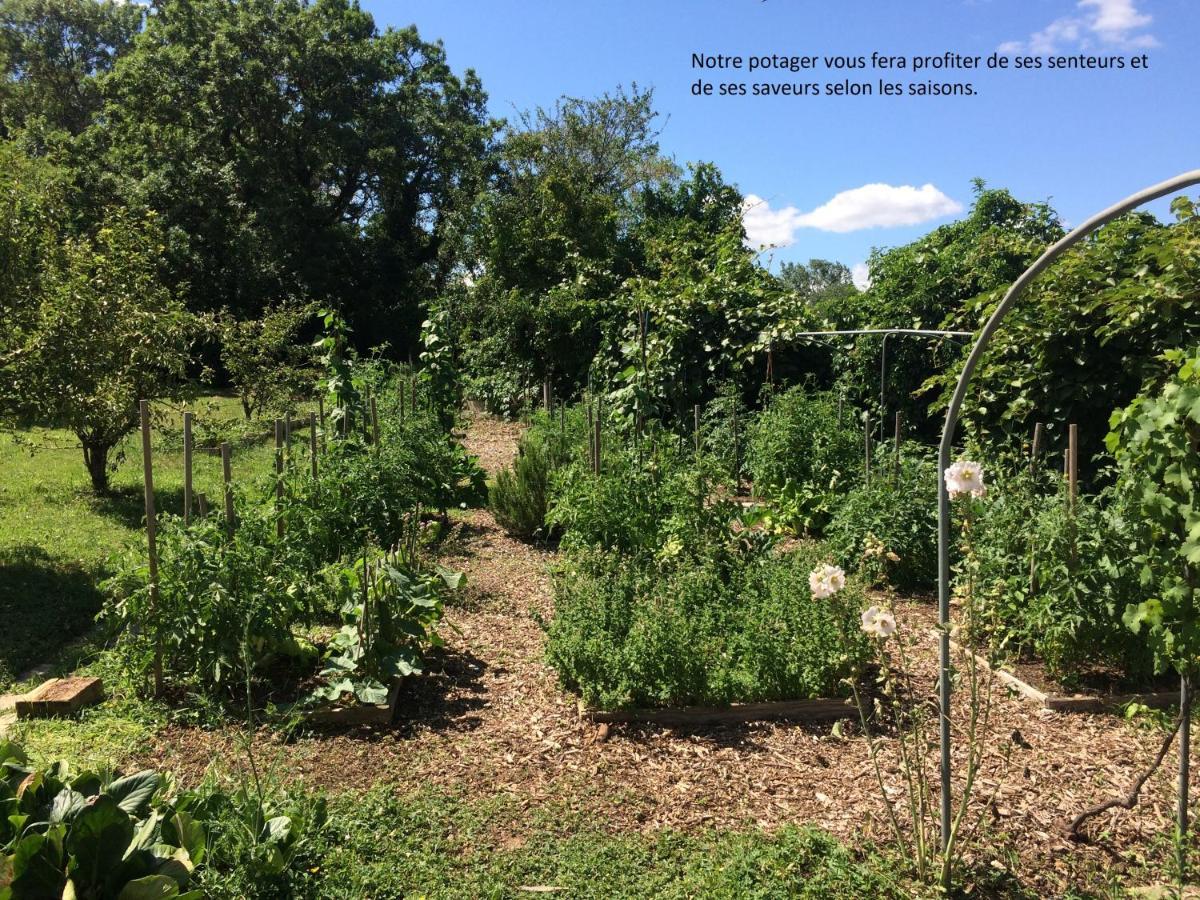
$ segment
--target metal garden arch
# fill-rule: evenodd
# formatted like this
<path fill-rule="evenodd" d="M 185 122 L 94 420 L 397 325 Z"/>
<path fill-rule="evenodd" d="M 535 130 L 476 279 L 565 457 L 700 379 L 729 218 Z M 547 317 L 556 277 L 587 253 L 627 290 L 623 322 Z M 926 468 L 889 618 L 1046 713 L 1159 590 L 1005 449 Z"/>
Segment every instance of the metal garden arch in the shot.
<path fill-rule="evenodd" d="M 941 766 L 941 841 L 943 854 L 948 851 L 952 825 L 950 733 L 950 628 L 949 497 L 943 475 L 951 463 L 952 446 L 961 409 L 970 382 L 978 363 L 1003 319 L 1029 284 L 1061 254 L 1106 223 L 1146 203 L 1200 183 L 1200 168 L 1147 188 L 1090 218 L 1045 251 L 1013 284 L 985 324 L 967 358 L 948 407 L 939 449 L 938 507 L 939 523 L 938 553 L 940 648 L 939 699 Z M 950 870 L 948 865 L 943 868 L 948 879 Z"/>

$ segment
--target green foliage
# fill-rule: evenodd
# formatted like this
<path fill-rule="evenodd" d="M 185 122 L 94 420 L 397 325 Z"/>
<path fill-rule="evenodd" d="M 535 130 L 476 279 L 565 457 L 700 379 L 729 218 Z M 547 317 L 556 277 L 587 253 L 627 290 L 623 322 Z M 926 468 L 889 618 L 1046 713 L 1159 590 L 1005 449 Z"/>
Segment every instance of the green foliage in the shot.
<path fill-rule="evenodd" d="M 374 562 L 365 556 L 336 573 L 336 596 L 341 599 L 342 628 L 330 640 L 321 674 L 327 682 L 315 691 L 312 699 L 337 701 L 349 693 L 367 705 L 385 703 L 392 681 L 423 672 L 422 653 L 427 646 L 443 646 L 436 628 L 442 617 L 444 590 L 459 588 L 463 576 L 440 568 L 436 573 L 422 574 L 417 567 L 417 521 L 411 523 L 412 534 L 401 552 L 391 552 Z"/>
<path fill-rule="evenodd" d="M 1099 449 L 1112 409 L 1129 405 L 1147 380 L 1165 378 L 1170 368 L 1162 355 L 1168 349 L 1195 342 L 1200 331 L 1200 216 L 1192 200 L 1178 197 L 1172 205 L 1176 220 L 1166 225 L 1143 213 L 1131 214 L 1111 223 L 1061 256 L 1030 287 L 999 329 L 975 378 L 974 403 L 967 404 L 966 421 L 982 439 L 1002 440 L 1007 436 L 1028 436 L 1034 421 L 1047 423 L 1047 450 L 1066 446 L 1066 423 L 1078 423 L 1081 448 Z M 969 302 L 951 324 L 972 330 L 980 324 L 1000 299 L 997 289 Z M 933 382 L 941 391 L 941 403 L 947 400 L 958 374 L 948 371 Z M 1085 479 L 1093 475 L 1087 453 L 1082 461 Z"/>
<path fill-rule="evenodd" d="M 39 900 L 46 897 L 111 898 L 130 900 L 146 897 L 200 898 L 200 892 L 185 892 L 196 866 L 204 863 L 207 846 L 206 828 L 192 812 L 164 800 L 165 778 L 149 770 L 121 777 L 88 772 L 72 775 L 65 761 L 40 769 L 31 768 L 21 748 L 0 739 L 0 869 L 0 897 L 13 900 Z"/>
<path fill-rule="evenodd" d="M 197 326 L 174 294 L 159 281 L 158 270 L 162 252 L 161 233 L 153 215 L 139 217 L 118 209 L 91 238 L 70 240 L 62 248 L 61 259 L 48 270 L 26 329 L 18 333 L 10 351 L 0 358 L 0 409 L 24 418 L 61 424 L 79 437 L 94 490 L 101 494 L 108 490 L 111 450 L 138 423 L 138 401 L 173 395 L 182 384 Z"/>
<path fill-rule="evenodd" d="M 1195 617 L 1195 567 L 1200 561 L 1200 508 L 1196 498 L 1195 473 L 1200 470 L 1200 349 L 1167 351 L 1164 362 L 1176 370 L 1160 387 L 1150 387 L 1127 407 L 1112 414 L 1108 447 L 1115 453 L 1120 470 L 1119 485 L 1137 512 L 1138 529 L 1133 560 L 1141 569 L 1141 580 L 1151 597 L 1125 608 L 1124 621 L 1152 650 L 1159 669 L 1170 666 L 1185 674 L 1193 672 L 1200 652 L 1200 630 Z"/>
<path fill-rule="evenodd" d="M 838 504 L 838 496 L 861 480 L 863 465 L 863 438 L 856 411 L 847 404 L 842 410 L 839 427 L 839 400 L 833 393 L 812 393 L 802 385 L 772 397 L 765 408 L 749 427 L 746 463 L 758 495 L 776 498 L 776 515 L 798 530 L 821 532 Z"/>
<path fill-rule="evenodd" d="M 470 203 L 483 178 L 485 152 L 496 127 L 486 115 L 486 96 L 475 74 L 453 75 L 441 43 L 422 40 L 415 27 L 380 29 L 369 12 L 349 0 L 261 0 L 232 4 L 222 0 L 167 0 L 149 17 L 143 34 L 105 80 L 104 130 L 111 170 L 121 173 L 125 192 L 162 215 L 170 232 L 169 281 L 187 288 L 188 305 L 197 310 L 229 309 L 240 318 L 258 318 L 271 299 L 298 294 L 326 303 L 338 298 L 359 333 L 398 347 L 414 345 L 423 315 L 419 305 L 438 293 L 456 258 L 451 216 Z"/>
<path fill-rule="evenodd" d="M 314 378 L 311 348 L 298 343 L 302 331 L 315 314 L 315 306 L 290 299 L 267 307 L 259 319 L 239 320 L 227 312 L 219 322 L 221 363 L 238 393 L 246 420 L 266 410 L 281 412 L 292 409 L 296 398 L 310 395 Z"/>
<path fill-rule="evenodd" d="M 842 681 L 864 664 L 869 649 L 857 623 L 863 594 L 855 585 L 824 600 L 812 600 L 807 577 L 817 564 L 828 560 L 825 548 L 810 544 L 792 552 L 776 551 L 771 535 L 746 525 L 709 461 L 694 462 L 694 455 L 660 448 L 649 461 L 640 461 L 637 448 L 612 447 L 599 477 L 577 462 L 562 469 L 556 480 L 550 522 L 563 529 L 564 561 L 555 574 L 555 617 L 548 625 L 547 655 L 565 685 L 598 707 L 661 706 L 804 698 L 843 693 Z"/>
<path fill-rule="evenodd" d="M 1021 657 L 1031 654 L 1044 661 L 1052 675 L 1070 680 L 1091 668 L 1108 667 L 1135 680 L 1149 674 L 1154 664 L 1142 641 L 1134 637 L 1120 622 L 1125 606 L 1146 595 L 1128 558 L 1134 545 L 1137 515 L 1123 494 L 1109 490 L 1095 496 L 1081 495 L 1071 512 L 1062 479 L 1049 474 L 1033 478 L 1024 467 L 1014 475 L 994 472 L 986 501 L 976 504 L 978 516 L 963 539 L 970 540 L 972 567 L 960 573 L 960 584 L 972 578 L 976 613 L 975 626 L 985 633 L 994 648 Z M 1035 582 L 1031 587 L 1031 560 Z"/>
<path fill-rule="evenodd" d="M 28 321 L 32 312 L 29 300 L 40 296 L 42 279 L 57 255 L 58 237 L 67 214 L 65 172 L 43 160 L 29 156 L 13 142 L 3 141 L 0 145 L 0 314 L 4 315 L 6 333 L 0 336 L 0 365 Z"/>
<path fill-rule="evenodd" d="M 884 445 L 876 456 L 876 470 L 869 485 L 858 484 L 839 499 L 825 531 L 825 537 L 835 560 L 848 570 L 858 570 L 865 580 L 879 584 L 890 584 L 901 589 L 930 589 L 937 581 L 937 467 L 927 455 L 903 452 L 898 480 L 894 477 L 891 448 Z"/>
<path fill-rule="evenodd" d="M 584 407 L 578 406 L 563 412 L 559 421 L 542 411 L 536 414 L 531 424 L 519 441 L 517 456 L 511 467 L 501 471 L 489 493 L 489 505 L 499 523 L 511 533 L 527 540 L 550 538 L 553 530 L 546 528 L 553 474 L 579 453 L 579 448 L 587 442 L 587 422 Z"/>
<path fill-rule="evenodd" d="M 567 688 L 580 692 L 586 703 L 603 708 L 717 704 L 844 695 L 844 682 L 865 664 L 871 652 L 857 622 L 862 605 L 862 590 L 852 586 L 822 601 L 811 598 L 807 575 L 828 558 L 823 547 L 807 546 L 790 553 L 776 553 L 740 542 L 736 534 L 730 532 L 724 545 L 697 552 L 669 543 L 655 566 L 613 551 L 578 551 L 565 562 L 555 581 L 556 612 L 548 630 L 547 656 Z"/>

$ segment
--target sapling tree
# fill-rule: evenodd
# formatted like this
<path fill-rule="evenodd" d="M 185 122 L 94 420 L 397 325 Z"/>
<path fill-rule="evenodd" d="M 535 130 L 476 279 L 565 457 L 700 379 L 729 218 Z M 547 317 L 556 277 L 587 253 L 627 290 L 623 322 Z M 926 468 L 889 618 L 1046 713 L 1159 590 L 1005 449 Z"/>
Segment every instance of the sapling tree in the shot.
<path fill-rule="evenodd" d="M 227 310 L 219 320 L 220 352 L 222 362 L 238 394 L 246 420 L 274 404 L 284 405 L 310 385 L 315 377 L 313 347 L 299 341 L 302 331 L 316 314 L 316 305 L 290 298 L 272 305 L 257 319 L 239 319 Z"/>
<path fill-rule="evenodd" d="M 157 276 L 163 248 L 153 216 L 118 210 L 90 237 L 66 240 L 59 258 L 43 277 L 41 292 L 18 339 L 0 357 L 3 389 L 0 395 L 7 414 L 29 421 L 45 422 L 68 429 L 78 437 L 91 483 L 97 493 L 108 492 L 111 450 L 138 425 L 138 400 L 175 396 L 181 390 L 199 323 Z"/>

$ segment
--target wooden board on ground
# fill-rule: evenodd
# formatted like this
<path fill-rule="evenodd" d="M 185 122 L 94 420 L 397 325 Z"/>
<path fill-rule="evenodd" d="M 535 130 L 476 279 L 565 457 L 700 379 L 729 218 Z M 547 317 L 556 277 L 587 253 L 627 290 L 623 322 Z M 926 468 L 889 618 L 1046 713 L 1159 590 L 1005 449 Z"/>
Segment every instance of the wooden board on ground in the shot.
<path fill-rule="evenodd" d="M 717 707 L 688 707 L 657 709 L 639 709 L 606 711 L 592 710 L 580 705 L 580 715 L 597 723 L 645 723 L 672 726 L 693 726 L 723 724 L 733 724 L 776 719 L 792 719 L 804 721 L 827 721 L 857 716 L 857 711 L 851 699 L 830 699 L 821 698 L 809 700 L 748 703 Z"/>
<path fill-rule="evenodd" d="M 978 665 L 990 672 L 1000 681 L 1017 693 L 1034 703 L 1048 710 L 1065 713 L 1093 713 L 1110 711 L 1134 703 L 1153 708 L 1168 708 L 1179 705 L 1180 691 L 1145 692 L 1101 695 L 1074 694 L 1070 695 L 1050 694 L 1040 690 L 1024 681 L 1011 672 L 1001 668 L 995 668 L 981 655 L 973 654 Z M 958 652 L 966 652 L 966 648 L 952 641 L 951 647 Z"/>
<path fill-rule="evenodd" d="M 400 692 L 405 679 L 395 679 L 390 690 L 388 701 L 382 704 L 357 704 L 353 706 L 323 706 L 307 714 L 304 719 L 308 724 L 325 727 L 353 727 L 365 725 L 390 725 L 394 722 Z"/>
<path fill-rule="evenodd" d="M 29 693 L 16 699 L 15 710 L 18 718 L 23 719 L 65 716 L 73 714 L 83 707 L 100 702 L 104 696 L 101 679 L 92 677 L 52 678 Z"/>

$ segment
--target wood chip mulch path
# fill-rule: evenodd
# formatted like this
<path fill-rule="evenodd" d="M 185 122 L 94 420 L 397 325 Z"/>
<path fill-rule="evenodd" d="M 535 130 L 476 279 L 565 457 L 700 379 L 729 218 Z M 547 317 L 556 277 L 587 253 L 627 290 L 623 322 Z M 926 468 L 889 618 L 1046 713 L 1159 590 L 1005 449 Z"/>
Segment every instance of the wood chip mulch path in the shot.
<path fill-rule="evenodd" d="M 890 841 L 886 814 L 872 774 L 866 743 L 850 721 L 835 728 L 782 722 L 677 732 L 654 726 L 614 726 L 608 735 L 578 717 L 575 698 L 561 690 L 544 660 L 543 634 L 536 617 L 549 617 L 553 605 L 547 567 L 555 555 L 508 537 L 485 509 L 467 513 L 441 561 L 468 573 L 467 601 L 448 610 L 447 649 L 426 677 L 409 686 L 399 725 L 390 731 L 307 735 L 283 744 L 265 731 L 261 741 L 274 747 L 293 777 L 328 790 L 358 792 L 383 782 L 404 793 L 433 785 L 473 798 L 505 795 L 525 808 L 579 809 L 602 827 L 614 830 L 695 829 L 812 823 L 858 846 Z M 1031 707 L 996 684 L 988 753 L 975 794 L 982 821 L 969 836 L 992 868 L 1014 867 L 1024 884 L 1049 897 L 1074 884 L 1096 887 L 1115 872 L 1146 881 L 1138 865 L 1172 830 L 1174 753 L 1145 787 L 1141 804 L 1133 812 L 1111 811 L 1091 823 L 1091 843 L 1072 843 L 1063 836 L 1061 825 L 1087 806 L 1123 793 L 1153 757 L 1162 733 L 1107 715 L 1060 715 Z M 232 733 L 171 726 L 159 734 L 149 758 L 178 770 L 185 781 L 196 778 L 217 758 L 232 766 L 238 755 Z M 933 692 L 936 669 L 935 645 L 925 626 L 930 614 L 925 601 L 899 601 L 895 609 L 913 656 L 917 684 Z M 466 443 L 492 473 L 512 458 L 518 428 L 479 416 L 472 424 Z M 887 789 L 899 796 L 896 740 L 888 735 L 880 739 Z M 963 740 L 956 745 L 956 771 L 962 775 Z M 936 765 L 936 746 L 929 747 L 929 765 Z M 1011 847 L 1009 858 L 995 848 Z"/>

